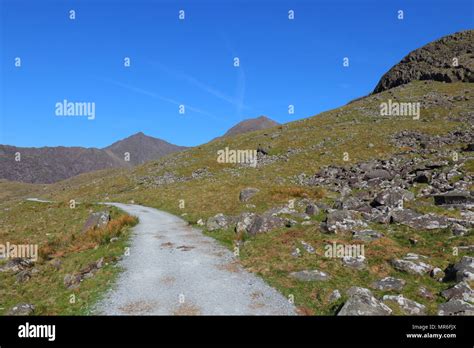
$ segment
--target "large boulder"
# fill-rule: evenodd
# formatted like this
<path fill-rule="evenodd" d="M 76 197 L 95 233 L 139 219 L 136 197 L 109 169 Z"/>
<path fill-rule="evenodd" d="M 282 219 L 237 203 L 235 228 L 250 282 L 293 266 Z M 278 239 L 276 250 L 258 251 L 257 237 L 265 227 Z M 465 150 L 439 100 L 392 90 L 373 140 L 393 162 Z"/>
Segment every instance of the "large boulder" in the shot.
<path fill-rule="evenodd" d="M 441 292 L 441 296 L 448 300 L 454 299 L 458 299 L 469 302 L 474 302 L 474 292 L 469 285 L 465 282 L 459 282 L 459 283 L 450 288 L 445 290 Z"/>
<path fill-rule="evenodd" d="M 329 212 L 324 223 L 322 225 L 323 230 L 330 233 L 334 233 L 350 231 L 354 229 L 367 227 L 367 224 L 358 218 L 357 212 L 346 210 L 335 210 Z"/>
<path fill-rule="evenodd" d="M 474 197 L 469 193 L 471 192 L 449 192 L 443 194 L 433 195 L 433 197 L 435 205 L 465 205 L 474 204 Z"/>
<path fill-rule="evenodd" d="M 98 212 L 95 212 L 90 214 L 83 227 L 82 231 L 85 232 L 91 229 L 102 228 L 106 227 L 110 220 L 110 213 L 107 211 L 102 211 Z"/>
<path fill-rule="evenodd" d="M 391 208 L 402 208 L 403 206 L 403 202 L 404 198 L 402 193 L 397 190 L 393 189 L 387 189 L 377 194 L 373 201 L 372 200 L 371 204 L 373 207 L 384 206 Z"/>
<path fill-rule="evenodd" d="M 255 213 L 248 212 L 244 212 L 237 217 L 235 231 L 237 234 L 248 233 L 250 227 L 253 223 L 257 216 Z"/>
<path fill-rule="evenodd" d="M 463 256 L 460 261 L 452 266 L 447 268 L 445 272 L 447 280 L 454 279 L 458 282 L 465 281 L 474 281 L 474 257 L 467 256 Z"/>
<path fill-rule="evenodd" d="M 256 216 L 251 224 L 248 229 L 248 233 L 251 235 L 254 235 L 267 232 L 274 229 L 284 227 L 287 223 L 287 219 L 281 218 L 277 216 L 271 215 L 263 215 L 261 216 Z"/>
<path fill-rule="evenodd" d="M 445 303 L 440 304 L 438 307 L 438 315 L 465 315 L 474 316 L 474 305 L 460 299 L 452 299 Z"/>
<path fill-rule="evenodd" d="M 344 304 L 340 311 L 336 314 L 339 316 L 345 316 L 378 315 L 389 315 L 393 312 L 388 306 L 383 303 L 379 301 L 372 295 L 371 291 L 365 288 L 357 287 L 352 287 L 346 292 L 349 296 L 348 300 Z"/>
<path fill-rule="evenodd" d="M 212 217 L 208 218 L 206 225 L 207 230 L 212 231 L 230 228 L 234 221 L 235 220 L 231 217 L 220 213 Z"/>
<path fill-rule="evenodd" d="M 386 180 L 390 180 L 394 177 L 393 176 L 388 170 L 382 169 L 375 169 L 367 172 L 364 177 L 365 180 L 377 179 Z"/>
<path fill-rule="evenodd" d="M 390 213 L 390 219 L 392 223 L 399 223 L 410 227 L 417 230 L 427 230 L 447 228 L 450 224 L 449 219 L 443 216 L 439 216 L 432 213 L 422 215 L 413 211 L 409 209 L 404 209 L 400 210 L 395 210 Z"/>
<path fill-rule="evenodd" d="M 403 272 L 419 275 L 423 275 L 429 273 L 434 267 L 420 260 L 420 257 L 414 257 L 414 254 L 408 254 L 402 259 L 395 259 L 391 261 L 392 266 L 396 269 Z"/>
<path fill-rule="evenodd" d="M 384 295 L 383 298 L 384 303 L 396 303 L 403 312 L 408 315 L 424 315 L 426 308 L 424 305 L 412 300 L 406 298 L 402 295 Z"/>

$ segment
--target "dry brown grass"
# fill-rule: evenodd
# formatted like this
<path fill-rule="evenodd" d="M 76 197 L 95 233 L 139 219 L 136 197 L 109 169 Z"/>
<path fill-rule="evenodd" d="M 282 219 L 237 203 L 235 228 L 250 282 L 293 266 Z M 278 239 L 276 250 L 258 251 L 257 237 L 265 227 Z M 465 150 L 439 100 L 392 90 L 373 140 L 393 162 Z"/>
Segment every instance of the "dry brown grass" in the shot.
<path fill-rule="evenodd" d="M 111 238 L 120 236 L 124 227 L 135 225 L 138 221 L 137 218 L 127 215 L 123 215 L 115 219 L 111 220 L 104 228 L 92 228 L 78 235 L 74 234 L 64 234 L 48 242 L 44 245 L 40 246 L 39 251 L 39 255 L 42 260 L 47 260 L 58 257 L 62 257 L 67 254 L 95 248 L 99 245 L 109 243 Z"/>

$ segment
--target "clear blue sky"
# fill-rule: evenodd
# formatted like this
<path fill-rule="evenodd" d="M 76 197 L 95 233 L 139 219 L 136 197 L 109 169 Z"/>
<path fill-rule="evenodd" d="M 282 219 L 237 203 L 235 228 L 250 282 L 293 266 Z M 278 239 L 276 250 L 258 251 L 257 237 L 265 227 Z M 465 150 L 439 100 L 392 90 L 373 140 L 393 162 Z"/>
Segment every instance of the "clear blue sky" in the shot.
<path fill-rule="evenodd" d="M 1 0 L 0 143 L 21 146 L 73 146 L 102 147 L 139 131 L 181 145 L 197 145 L 224 133 L 227 129 L 243 119 L 264 115 L 282 123 L 311 116 L 336 107 L 372 91 L 381 75 L 412 50 L 445 35 L 473 27 L 473 0 L 347 0 L 265 1 L 261 0 L 211 1 L 154 1 L 150 0 L 106 1 Z M 97 105 L 95 121 L 84 117 L 59 117 L 55 115 L 55 103 L 63 100 L 93 102 Z M 125 68 L 122 63 L 125 56 L 131 57 L 131 68 Z M 342 65 L 343 57 L 350 57 L 350 66 L 346 69 Z M 15 57 L 21 57 L 22 68 L 14 68 Z M 186 105 L 186 113 L 182 116 L 178 111 L 178 104 Z M 185 9 L 185 21 L 178 20 L 179 9 Z M 240 68 L 233 66 L 233 57 L 240 57 Z M 69 20 L 70 9 L 76 10 L 76 20 Z M 289 9 L 295 10 L 295 20 L 288 20 Z M 288 114 L 288 104 L 295 105 L 295 114 Z M 404 10 L 404 20 L 397 20 L 397 12 Z"/>

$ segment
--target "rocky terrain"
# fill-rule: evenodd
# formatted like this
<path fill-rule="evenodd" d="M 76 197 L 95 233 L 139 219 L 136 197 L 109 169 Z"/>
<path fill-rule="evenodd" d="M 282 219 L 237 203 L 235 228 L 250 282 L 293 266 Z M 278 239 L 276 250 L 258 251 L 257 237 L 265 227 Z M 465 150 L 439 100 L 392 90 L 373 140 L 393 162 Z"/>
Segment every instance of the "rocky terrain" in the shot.
<path fill-rule="evenodd" d="M 409 82 L 415 80 L 429 80 L 445 82 L 474 82 L 474 31 L 468 30 L 447 36 L 428 44 L 412 52 L 405 57 L 385 74 L 374 89 L 374 93 L 378 93 Z"/>

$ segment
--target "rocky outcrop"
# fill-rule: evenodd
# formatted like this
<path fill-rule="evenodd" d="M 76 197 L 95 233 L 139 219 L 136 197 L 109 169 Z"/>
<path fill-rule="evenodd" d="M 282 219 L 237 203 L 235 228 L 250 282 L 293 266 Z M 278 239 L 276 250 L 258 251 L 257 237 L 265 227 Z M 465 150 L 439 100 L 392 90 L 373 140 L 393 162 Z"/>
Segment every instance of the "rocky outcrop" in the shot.
<path fill-rule="evenodd" d="M 410 82 L 416 80 L 431 80 L 449 83 L 456 82 L 474 82 L 474 65 L 473 52 L 474 32 L 472 29 L 446 36 L 411 52 L 385 74 L 382 77 L 375 88 L 373 93 L 378 93 Z"/>

